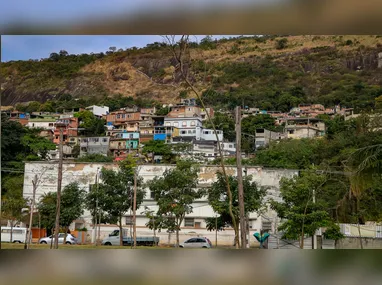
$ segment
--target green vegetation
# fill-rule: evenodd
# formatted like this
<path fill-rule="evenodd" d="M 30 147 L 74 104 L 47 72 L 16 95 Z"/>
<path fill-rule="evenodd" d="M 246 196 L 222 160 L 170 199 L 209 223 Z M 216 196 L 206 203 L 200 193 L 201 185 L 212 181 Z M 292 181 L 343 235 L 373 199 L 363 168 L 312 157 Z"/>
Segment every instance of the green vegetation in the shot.
<path fill-rule="evenodd" d="M 87 110 L 84 110 L 74 114 L 74 118 L 75 117 L 79 118 L 80 124 L 79 128 L 83 128 L 86 130 L 80 131 L 86 136 L 104 136 L 105 134 L 105 129 L 106 121 L 97 117 L 91 112 Z"/>
<path fill-rule="evenodd" d="M 110 220 L 118 223 L 120 234 L 122 231 L 122 218 L 128 210 L 132 208 L 132 204 L 134 188 L 134 173 L 137 169 L 136 161 L 131 157 L 128 157 L 119 163 L 119 170 L 117 171 L 102 168 L 101 172 L 102 178 L 102 183 L 98 185 L 99 189 L 100 199 L 98 200 L 98 204 L 101 210 L 108 215 Z M 141 188 L 142 178 L 137 175 L 136 181 L 137 185 L 136 204 L 138 209 L 143 200 L 146 192 Z M 120 236 L 120 245 L 123 246 L 123 237 L 122 234 Z"/>
<path fill-rule="evenodd" d="M 74 160 L 77 162 L 112 162 L 114 161 L 114 157 L 110 156 L 105 156 L 101 154 L 87 154 L 87 155 L 80 157 Z"/>
<path fill-rule="evenodd" d="M 192 212 L 192 203 L 203 196 L 203 191 L 197 188 L 199 168 L 190 161 L 183 161 L 179 160 L 177 163 L 176 168 L 166 170 L 161 177 L 156 177 L 148 183 L 149 188 L 154 194 L 154 198 L 159 207 L 154 219 L 161 222 L 159 224 L 149 223 L 148 226 L 154 228 L 165 228 L 176 233 L 176 246 L 179 247 L 179 233 L 181 225 L 186 215 Z"/>
<path fill-rule="evenodd" d="M 280 225 L 279 230 L 283 232 L 283 238 L 300 241 L 300 248 L 304 248 L 304 236 L 313 236 L 320 227 L 325 227 L 335 223 L 331 220 L 327 210 L 327 206 L 321 197 L 326 194 L 321 192 L 326 181 L 325 175 L 321 175 L 310 172 L 302 172 L 301 175 L 290 179 L 282 178 L 280 182 L 280 189 L 282 202 L 271 201 L 271 206 L 277 213 L 280 218 L 286 220 Z"/>
<path fill-rule="evenodd" d="M 218 172 L 217 175 L 217 179 L 208 190 L 208 200 L 215 213 L 218 215 L 217 220 L 217 230 L 222 230 L 226 227 L 231 226 L 232 228 L 233 223 L 229 211 L 229 199 L 227 194 L 225 178 L 222 173 Z M 264 205 L 263 203 L 263 199 L 266 193 L 266 189 L 258 186 L 256 183 L 251 181 L 250 177 L 244 177 L 243 181 L 244 199 L 245 209 L 246 213 L 259 212 Z M 240 221 L 239 217 L 238 192 L 238 182 L 236 177 L 229 176 L 229 180 L 233 203 L 232 203 L 234 215 L 236 220 L 237 225 Z M 208 231 L 216 230 L 216 223 L 215 218 L 207 218 L 206 221 Z"/>

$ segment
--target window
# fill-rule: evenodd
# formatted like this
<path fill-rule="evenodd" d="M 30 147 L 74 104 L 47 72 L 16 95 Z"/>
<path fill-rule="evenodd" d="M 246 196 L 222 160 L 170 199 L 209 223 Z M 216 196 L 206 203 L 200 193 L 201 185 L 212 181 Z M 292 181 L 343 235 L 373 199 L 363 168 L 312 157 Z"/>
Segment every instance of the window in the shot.
<path fill-rule="evenodd" d="M 178 122 L 174 122 L 173 125 L 174 127 L 178 127 Z"/>
<path fill-rule="evenodd" d="M 191 108 L 188 108 L 188 111 L 191 111 Z"/>
<path fill-rule="evenodd" d="M 195 126 L 195 121 L 191 121 L 191 126 Z"/>
<path fill-rule="evenodd" d="M 155 199 L 155 192 L 154 191 L 150 191 L 150 197 L 151 199 Z"/>
<path fill-rule="evenodd" d="M 120 115 L 116 115 L 116 117 L 118 120 L 121 116 Z"/>
<path fill-rule="evenodd" d="M 184 226 L 187 227 L 194 227 L 194 218 L 185 218 Z"/>
<path fill-rule="evenodd" d="M 128 113 L 127 118 L 131 118 L 131 115 L 129 114 Z"/>
<path fill-rule="evenodd" d="M 186 134 L 186 131 L 184 129 L 182 132 L 181 130 L 181 134 Z"/>
<path fill-rule="evenodd" d="M 51 127 L 54 125 L 53 123 L 49 123 L 48 126 Z"/>
<path fill-rule="evenodd" d="M 124 114 L 123 113 L 122 118 L 125 118 L 127 116 Z"/>
<path fill-rule="evenodd" d="M 71 138 L 70 141 L 73 141 L 71 142 L 75 141 L 75 138 Z"/>
<path fill-rule="evenodd" d="M 171 126 L 171 123 L 170 122 L 166 122 L 165 126 L 166 125 L 167 126 Z"/>
<path fill-rule="evenodd" d="M 230 143 L 229 148 L 233 148 L 233 145 L 231 144 Z"/>
<path fill-rule="evenodd" d="M 182 124 L 182 126 L 186 127 L 187 126 L 187 122 L 185 120 Z"/>
<path fill-rule="evenodd" d="M 192 130 L 188 130 L 188 134 L 192 134 Z"/>
<path fill-rule="evenodd" d="M 94 138 L 93 142 L 94 141 L 95 142 L 99 142 L 99 138 Z"/>
<path fill-rule="evenodd" d="M 103 138 L 103 140 L 102 141 L 106 143 L 108 141 L 107 138 Z"/>
<path fill-rule="evenodd" d="M 131 216 L 126 216 L 125 219 L 125 225 L 129 225 L 133 224 L 133 220 Z"/>

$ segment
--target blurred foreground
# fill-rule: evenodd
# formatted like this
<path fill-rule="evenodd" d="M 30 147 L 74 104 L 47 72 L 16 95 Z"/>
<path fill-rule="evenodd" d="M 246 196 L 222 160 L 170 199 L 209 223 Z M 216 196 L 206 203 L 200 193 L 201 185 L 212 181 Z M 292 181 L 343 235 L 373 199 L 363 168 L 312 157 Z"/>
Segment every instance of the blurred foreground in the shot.
<path fill-rule="evenodd" d="M 344 284 L 348 285 L 357 284 L 380 284 L 382 274 L 380 270 L 381 258 L 380 252 L 362 251 L 304 251 L 216 250 L 143 250 L 75 251 L 2 251 L 0 271 L 2 284 L 66 284 L 70 283 L 77 284 L 165 284 L 169 285 L 176 284 L 233 284 L 237 285 L 258 283 L 263 284 Z"/>

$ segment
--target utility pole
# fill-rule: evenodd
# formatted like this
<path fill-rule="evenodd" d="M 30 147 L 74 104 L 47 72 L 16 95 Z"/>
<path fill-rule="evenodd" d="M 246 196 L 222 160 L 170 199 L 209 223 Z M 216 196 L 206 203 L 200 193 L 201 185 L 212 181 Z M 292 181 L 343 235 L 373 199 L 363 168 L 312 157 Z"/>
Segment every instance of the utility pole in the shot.
<path fill-rule="evenodd" d="M 133 205 L 133 246 L 135 249 L 137 244 L 136 239 L 136 205 L 137 187 L 137 166 L 134 170 L 134 188 Z"/>
<path fill-rule="evenodd" d="M 313 238 L 312 243 L 312 249 L 317 249 L 317 237 L 316 232 L 315 232 L 312 238 Z M 313 204 L 315 204 L 316 203 L 315 190 L 314 188 L 313 190 Z"/>
<path fill-rule="evenodd" d="M 2 213 L 2 192 L 1 188 L 3 187 L 0 187 L 0 251 L 1 249 L 1 229 Z M 0 164 L 0 183 L 1 181 L 1 162 Z M 0 121 L 0 135 L 1 133 L 1 119 Z M 1 147 L 0 149 L 0 159 L 1 157 Z M 1 104 L 1 96 L 0 98 L 0 106 Z"/>
<path fill-rule="evenodd" d="M 33 214 L 35 203 L 35 197 L 37 186 L 38 180 L 37 173 L 34 178 L 34 180 L 32 180 L 33 190 L 32 201 L 30 209 L 29 229 L 28 234 L 27 245 L 26 249 L 29 249 L 31 240 L 32 238 L 32 230 Z"/>
<path fill-rule="evenodd" d="M 63 158 L 63 129 L 61 125 L 60 127 L 60 132 L 59 153 L 59 158 L 58 173 L 57 194 L 56 216 L 55 224 L 54 243 L 54 249 L 58 249 L 58 244 L 59 228 L 60 224 L 59 223 L 60 217 L 60 213 L 61 193 L 62 176 Z"/>
<path fill-rule="evenodd" d="M 93 227 L 92 238 L 92 243 L 97 246 L 97 239 L 96 241 L 97 234 L 97 230 L 98 206 L 98 182 L 99 168 L 97 168 L 96 176 L 95 181 L 95 191 L 97 191 L 96 194 L 96 202 L 94 214 L 94 218 L 93 223 L 94 223 Z"/>
<path fill-rule="evenodd" d="M 237 105 L 236 110 L 236 152 L 237 170 L 238 190 L 239 198 L 238 203 L 239 201 L 240 223 L 241 246 L 242 249 L 246 248 L 246 228 L 244 202 L 243 179 L 242 175 L 241 152 L 241 107 Z"/>
<path fill-rule="evenodd" d="M 217 214 L 215 217 L 215 247 L 217 247 L 218 234 L 216 233 L 218 233 L 217 222 Z"/>

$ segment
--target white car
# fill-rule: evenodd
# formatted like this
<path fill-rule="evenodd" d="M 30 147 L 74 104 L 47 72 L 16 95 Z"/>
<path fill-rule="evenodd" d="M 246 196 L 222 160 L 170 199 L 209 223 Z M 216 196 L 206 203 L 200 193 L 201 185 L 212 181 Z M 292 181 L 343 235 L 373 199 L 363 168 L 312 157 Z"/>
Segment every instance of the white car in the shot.
<path fill-rule="evenodd" d="M 52 234 L 51 236 L 42 238 L 39 240 L 39 244 L 50 244 L 52 241 L 54 244 L 54 237 Z M 67 234 L 66 237 L 66 244 L 70 244 L 69 245 L 73 244 L 77 244 L 78 242 L 76 238 L 71 234 Z M 64 242 L 64 238 L 65 234 L 63 233 L 59 233 L 58 242 L 59 244 L 63 244 Z"/>
<path fill-rule="evenodd" d="M 196 238 L 191 238 L 185 241 L 179 245 L 179 247 L 184 248 L 211 248 L 212 246 L 212 245 L 208 238 L 202 237 L 198 237 Z"/>

